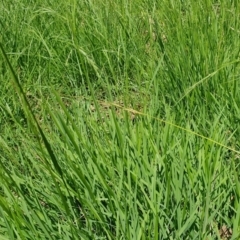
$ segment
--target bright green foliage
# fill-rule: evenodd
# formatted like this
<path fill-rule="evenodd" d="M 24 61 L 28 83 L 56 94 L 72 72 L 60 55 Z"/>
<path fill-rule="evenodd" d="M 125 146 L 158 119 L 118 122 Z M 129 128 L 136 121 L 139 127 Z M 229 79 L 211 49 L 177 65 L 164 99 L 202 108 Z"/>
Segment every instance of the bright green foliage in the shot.
<path fill-rule="evenodd" d="M 240 108 L 239 61 L 240 8 L 237 1 L 231 0 L 215 1 L 211 0 L 197 1 L 192 0 L 132 1 L 42 0 L 32 1 L 20 0 L 15 2 L 3 1 L 0 6 L 1 52 L 0 69 L 0 239 L 125 239 L 129 240 L 168 239 L 240 239 L 240 193 L 239 170 Z"/>

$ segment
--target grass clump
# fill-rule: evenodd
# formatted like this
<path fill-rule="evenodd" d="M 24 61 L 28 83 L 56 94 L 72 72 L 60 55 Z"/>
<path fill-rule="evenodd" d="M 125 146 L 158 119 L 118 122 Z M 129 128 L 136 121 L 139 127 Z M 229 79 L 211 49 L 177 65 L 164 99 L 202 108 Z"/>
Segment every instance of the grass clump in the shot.
<path fill-rule="evenodd" d="M 238 142 L 239 136 L 239 30 L 239 11 L 235 1 L 205 1 L 197 3 L 193 1 L 131 1 L 64 1 L 21 1 L 13 5 L 5 1 L 1 6 L 0 24 L 2 29 L 1 44 L 2 57 L 0 61 L 1 66 L 0 129 L 0 174 L 2 181 L 0 192 L 0 234 L 3 239 L 239 239 L 239 170 L 238 161 L 240 153 Z"/>

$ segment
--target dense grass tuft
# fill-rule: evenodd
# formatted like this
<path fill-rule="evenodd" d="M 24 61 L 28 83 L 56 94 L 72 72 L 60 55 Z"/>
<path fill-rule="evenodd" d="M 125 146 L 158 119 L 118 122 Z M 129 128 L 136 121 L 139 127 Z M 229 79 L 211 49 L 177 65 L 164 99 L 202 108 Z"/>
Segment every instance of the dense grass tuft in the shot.
<path fill-rule="evenodd" d="M 48 0 L 30 1 L 21 0 L 13 4 L 5 0 L 0 7 L 1 50 L 0 73 L 1 86 L 0 91 L 0 176 L 1 180 L 0 195 L 0 239 L 116 239 L 239 239 L 240 201 L 239 163 L 240 152 L 238 140 L 240 136 L 239 120 L 240 108 L 239 64 L 240 60 L 239 49 L 240 10 L 237 1 L 220 1 L 206 0 L 198 2 L 192 0 L 180 1 L 55 1 Z"/>

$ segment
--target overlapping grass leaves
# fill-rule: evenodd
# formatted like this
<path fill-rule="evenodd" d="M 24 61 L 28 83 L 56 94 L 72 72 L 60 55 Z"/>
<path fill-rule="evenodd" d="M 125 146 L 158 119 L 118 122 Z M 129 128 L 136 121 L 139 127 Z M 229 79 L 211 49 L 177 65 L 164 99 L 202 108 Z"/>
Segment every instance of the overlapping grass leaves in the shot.
<path fill-rule="evenodd" d="M 139 4 L 133 2 L 115 3 L 100 2 L 95 4 L 83 0 L 80 5 L 75 1 L 62 3 L 57 8 L 54 3 L 47 5 L 36 3 L 27 8 L 23 4 L 15 17 L 22 27 L 14 26 L 4 34 L 2 49 L 5 57 L 1 75 L 5 80 L 2 86 L 1 111 L 1 175 L 2 183 L 0 199 L 1 236 L 12 239 L 213 239 L 226 237 L 239 238 L 239 216 L 238 143 L 239 129 L 238 125 L 239 103 L 238 68 L 239 48 L 238 40 L 239 14 L 234 2 L 219 3 L 208 1 L 196 4 L 191 1 L 184 3 L 163 1 L 150 4 L 146 2 Z M 15 8 L 5 3 L 2 7 L 8 29 L 10 23 L 7 10 Z M 12 85 L 14 81 L 20 103 L 13 94 Z M 21 9 L 29 12 L 30 19 Z M 10 82 L 10 72 L 15 80 Z"/>

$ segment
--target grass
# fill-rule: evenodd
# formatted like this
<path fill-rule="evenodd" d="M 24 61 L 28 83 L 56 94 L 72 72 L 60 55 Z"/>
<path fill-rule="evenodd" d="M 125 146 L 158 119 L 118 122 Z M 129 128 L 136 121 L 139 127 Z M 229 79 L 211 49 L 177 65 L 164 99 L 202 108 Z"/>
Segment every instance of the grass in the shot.
<path fill-rule="evenodd" d="M 0 7 L 1 48 L 0 93 L 0 176 L 1 180 L 0 195 L 0 239 L 181 239 L 240 239 L 240 203 L 239 160 L 240 152 L 238 140 L 240 136 L 239 122 L 240 118 L 239 49 L 240 10 L 236 1 L 220 1 L 206 0 L 198 2 L 192 0 L 182 1 L 80 1 L 72 0 L 56 2 L 52 0 L 32 1 L 21 0 L 14 4 L 6 0 Z"/>

